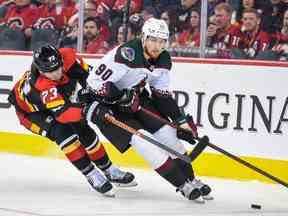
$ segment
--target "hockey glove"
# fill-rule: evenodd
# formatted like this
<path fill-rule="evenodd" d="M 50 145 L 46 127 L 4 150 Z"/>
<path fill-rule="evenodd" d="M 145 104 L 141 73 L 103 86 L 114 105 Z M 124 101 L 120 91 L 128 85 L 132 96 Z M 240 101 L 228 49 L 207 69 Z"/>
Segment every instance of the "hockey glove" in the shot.
<path fill-rule="evenodd" d="M 83 111 L 83 115 L 86 119 L 86 120 L 90 121 L 95 124 L 96 124 L 100 121 L 105 122 L 105 117 L 108 115 L 113 115 L 113 112 L 107 107 L 95 101 L 95 102 L 87 104 L 84 108 Z"/>
<path fill-rule="evenodd" d="M 134 113 L 139 111 L 140 109 L 140 103 L 139 96 L 135 89 L 123 89 L 123 94 L 122 96 L 118 102 L 119 111 L 129 113 Z"/>
<path fill-rule="evenodd" d="M 88 88 L 83 88 L 79 90 L 78 93 L 78 99 L 80 103 L 91 103 L 95 101 L 96 100 L 96 96 L 94 92 Z"/>
<path fill-rule="evenodd" d="M 177 137 L 186 141 L 192 144 L 195 144 L 195 138 L 199 137 L 198 136 L 197 128 L 195 124 L 194 123 L 193 119 L 191 115 L 181 116 L 177 121 L 176 119 L 176 123 L 179 127 L 177 130 Z"/>

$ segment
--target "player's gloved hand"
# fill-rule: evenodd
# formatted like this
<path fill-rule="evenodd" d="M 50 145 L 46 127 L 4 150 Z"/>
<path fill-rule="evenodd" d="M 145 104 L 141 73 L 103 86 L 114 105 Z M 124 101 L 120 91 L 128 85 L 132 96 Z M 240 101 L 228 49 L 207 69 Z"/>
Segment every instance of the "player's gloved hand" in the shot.
<path fill-rule="evenodd" d="M 96 99 L 95 93 L 89 88 L 83 88 L 79 90 L 78 93 L 78 99 L 80 103 L 91 103 L 95 101 Z"/>
<path fill-rule="evenodd" d="M 123 89 L 123 94 L 119 101 L 118 100 L 119 109 L 121 112 L 132 113 L 138 112 L 140 109 L 140 101 L 139 96 L 136 90 L 134 89 Z"/>
<path fill-rule="evenodd" d="M 86 119 L 86 120 L 90 121 L 95 124 L 100 121 L 105 122 L 105 117 L 108 115 L 113 115 L 113 112 L 107 107 L 103 105 L 96 101 L 91 103 L 90 103 L 85 106 L 83 110 L 83 115 Z"/>
<path fill-rule="evenodd" d="M 182 115 L 178 120 L 177 118 L 176 123 L 179 127 L 177 130 L 177 137 L 186 141 L 192 144 L 195 144 L 195 138 L 199 137 L 198 136 L 197 128 L 195 124 L 191 115 Z"/>

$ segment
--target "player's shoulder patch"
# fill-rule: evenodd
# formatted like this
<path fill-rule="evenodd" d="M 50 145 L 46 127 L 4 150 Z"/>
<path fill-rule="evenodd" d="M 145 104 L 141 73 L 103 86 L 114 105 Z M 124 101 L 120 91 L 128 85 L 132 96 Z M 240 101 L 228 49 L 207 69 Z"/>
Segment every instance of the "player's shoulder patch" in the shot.
<path fill-rule="evenodd" d="M 134 61 L 135 57 L 135 49 L 130 47 L 121 47 L 120 50 L 121 48 L 120 52 L 122 57 L 130 62 Z"/>
<path fill-rule="evenodd" d="M 125 43 L 119 47 L 118 47 L 114 56 L 114 59 L 116 62 L 124 64 L 130 67 L 142 67 L 143 65 L 143 51 L 141 43 L 141 40 L 137 39 L 135 39 Z"/>

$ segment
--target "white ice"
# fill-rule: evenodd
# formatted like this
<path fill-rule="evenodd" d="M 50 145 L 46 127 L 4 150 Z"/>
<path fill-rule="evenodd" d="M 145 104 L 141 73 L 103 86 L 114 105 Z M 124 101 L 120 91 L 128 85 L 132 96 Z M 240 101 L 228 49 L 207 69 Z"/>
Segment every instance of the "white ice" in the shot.
<path fill-rule="evenodd" d="M 129 188 L 123 189 L 116 188 L 116 198 L 107 198 L 100 195 L 91 189 L 85 178 L 66 160 L 45 159 L 26 156 L 18 156 L 10 154 L 0 154 L 0 216 L 93 216 L 104 215 L 108 216 L 129 215 L 138 216 L 156 215 L 181 216 L 185 215 L 200 216 L 226 216 L 230 215 L 237 216 L 288 216 L 288 189 L 282 186 L 274 184 L 266 184 L 255 181 L 250 182 L 236 181 L 201 177 L 201 179 L 210 185 L 213 189 L 213 195 L 215 199 L 204 204 L 197 204 L 191 201 L 187 200 L 178 193 L 176 193 L 174 188 L 152 171 L 126 168 L 135 174 L 139 185 L 134 188 Z M 250 208 L 251 203 L 261 205 L 262 209 L 259 210 Z"/>

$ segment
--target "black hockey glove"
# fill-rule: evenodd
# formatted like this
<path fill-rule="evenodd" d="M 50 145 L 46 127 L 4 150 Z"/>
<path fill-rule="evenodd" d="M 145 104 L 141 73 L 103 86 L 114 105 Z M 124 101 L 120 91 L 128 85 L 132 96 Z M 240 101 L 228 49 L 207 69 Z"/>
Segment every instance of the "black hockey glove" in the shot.
<path fill-rule="evenodd" d="M 83 88 L 79 90 L 78 93 L 78 99 L 80 103 L 91 103 L 95 101 L 96 100 L 96 96 L 94 92 L 88 88 Z"/>
<path fill-rule="evenodd" d="M 176 124 L 179 126 L 177 130 L 177 137 L 186 141 L 192 144 L 194 144 L 196 143 L 195 138 L 199 137 L 198 136 L 197 128 L 195 124 L 191 115 L 183 115 L 183 116 L 176 120 Z"/>
<path fill-rule="evenodd" d="M 123 89 L 123 94 L 119 101 L 118 100 L 118 105 L 119 111 L 129 113 L 134 113 L 139 111 L 140 109 L 140 101 L 139 96 L 136 90 L 134 89 Z"/>
<path fill-rule="evenodd" d="M 113 112 L 107 107 L 95 101 L 95 102 L 87 104 L 84 108 L 83 110 L 83 114 L 86 120 L 90 121 L 95 124 L 96 124 L 100 121 L 105 122 L 105 117 L 108 115 L 113 115 Z"/>

